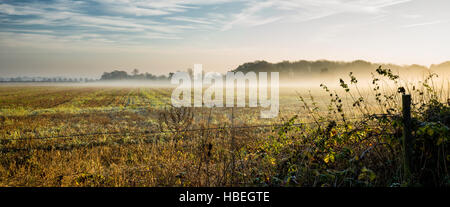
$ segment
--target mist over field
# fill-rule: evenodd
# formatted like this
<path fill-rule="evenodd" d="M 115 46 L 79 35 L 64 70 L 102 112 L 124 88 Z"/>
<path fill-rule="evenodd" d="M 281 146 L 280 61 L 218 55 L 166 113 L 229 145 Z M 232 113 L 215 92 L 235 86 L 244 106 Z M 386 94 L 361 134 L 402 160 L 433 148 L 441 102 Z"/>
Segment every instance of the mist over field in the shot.
<path fill-rule="evenodd" d="M 277 63 L 270 63 L 266 61 L 259 61 L 244 63 L 228 72 L 254 73 L 258 76 L 259 72 L 267 72 L 269 76 L 271 72 L 278 72 L 281 81 L 280 86 L 287 87 L 317 88 L 321 84 L 326 84 L 330 86 L 338 86 L 340 78 L 347 78 L 350 72 L 356 76 L 360 82 L 367 85 L 372 81 L 374 72 L 378 67 L 389 68 L 396 74 L 400 76 L 402 81 L 409 82 L 417 82 L 422 80 L 427 76 L 431 74 L 437 74 L 436 81 L 442 83 L 448 82 L 448 78 L 450 74 L 450 61 L 439 64 L 434 64 L 429 67 L 415 64 L 409 65 L 401 65 L 377 63 L 373 63 L 361 60 L 351 61 L 353 62 L 323 60 L 313 61 L 299 60 L 301 61 L 285 61 Z M 2 78 L 2 83 L 17 84 L 24 83 L 28 85 L 32 84 L 43 85 L 73 85 L 116 87 L 176 87 L 176 84 L 170 84 L 171 76 L 178 71 L 187 72 L 192 75 L 192 65 L 185 70 L 178 70 L 170 72 L 165 75 L 155 76 L 147 72 L 141 74 L 138 69 L 134 69 L 130 74 L 125 70 L 115 70 L 111 72 L 104 72 L 100 78 L 94 79 L 73 79 L 69 78 L 33 77 Z M 222 73 L 224 80 L 227 73 Z M 210 71 L 207 67 L 203 73 Z"/>

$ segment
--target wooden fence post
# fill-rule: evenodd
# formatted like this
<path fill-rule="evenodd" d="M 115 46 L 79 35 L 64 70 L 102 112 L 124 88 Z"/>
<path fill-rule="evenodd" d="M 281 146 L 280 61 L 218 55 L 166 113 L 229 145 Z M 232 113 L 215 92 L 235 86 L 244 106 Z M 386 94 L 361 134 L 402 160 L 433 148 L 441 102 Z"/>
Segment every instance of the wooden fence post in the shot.
<path fill-rule="evenodd" d="M 404 169 L 404 178 L 407 180 L 408 184 L 411 178 L 411 168 L 412 162 L 411 164 L 412 152 L 413 146 L 412 145 L 411 122 L 411 95 L 407 94 L 409 95 L 402 95 L 402 100 L 403 122 L 403 147 Z"/>

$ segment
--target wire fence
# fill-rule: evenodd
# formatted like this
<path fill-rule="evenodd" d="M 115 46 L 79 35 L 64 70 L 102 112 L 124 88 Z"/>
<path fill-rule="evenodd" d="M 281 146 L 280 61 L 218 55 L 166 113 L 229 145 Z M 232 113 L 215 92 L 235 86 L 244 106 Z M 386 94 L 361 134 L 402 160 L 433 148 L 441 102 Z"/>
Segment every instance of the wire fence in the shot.
<path fill-rule="evenodd" d="M 78 137 L 94 136 L 105 135 L 121 135 L 125 136 L 134 135 L 153 135 L 173 133 L 182 133 L 187 132 L 206 131 L 221 130 L 230 129 L 238 129 L 261 128 L 273 128 L 285 126 L 299 126 L 315 124 L 319 124 L 330 123 L 330 121 L 314 121 L 310 122 L 305 122 L 290 124 L 276 124 L 254 125 L 232 126 L 213 127 L 207 128 L 196 128 L 181 130 L 172 130 L 150 131 L 126 131 L 104 132 L 100 132 L 84 133 L 76 134 L 58 135 L 52 136 L 30 137 L 6 138 L 0 138 L 1 141 L 10 141 L 31 140 L 35 140 L 58 139 L 68 139 Z M 347 121 L 361 120 L 361 118 L 348 118 Z"/>
<path fill-rule="evenodd" d="M 1 140 L 9 141 L 32 140 L 58 139 L 90 136 L 105 135 L 125 135 L 123 136 L 132 135 L 155 135 L 160 134 L 177 133 L 190 132 L 201 131 L 222 130 L 235 128 L 234 129 L 257 128 L 263 128 L 278 127 L 285 126 L 282 124 L 272 124 L 270 125 L 261 125 L 241 126 L 237 126 L 233 127 L 229 126 L 209 128 L 200 128 L 181 130 L 175 130 L 153 131 L 133 131 L 111 132 L 98 132 L 90 133 L 74 134 L 62 135 L 42 137 L 30 137 L 8 138 L 4 138 L 0 139 Z M 292 126 L 301 126 L 305 124 L 312 124 L 316 122 L 311 122 L 307 123 L 301 123 L 289 125 Z M 324 122 L 318 122 L 321 123 L 326 123 Z"/>
<path fill-rule="evenodd" d="M 180 130 L 165 130 L 153 131 L 149 130 L 141 131 L 118 131 L 85 133 L 61 135 L 47 136 L 35 136 L 12 138 L 0 138 L 0 153 L 33 150 L 34 149 L 47 150 L 60 150 L 73 149 L 75 146 L 44 146 L 20 148 L 14 147 L 5 147 L 1 145 L 13 141 L 49 140 L 68 140 L 76 138 L 106 135 L 113 136 L 145 136 L 167 134 L 177 134 L 189 132 L 229 130 L 260 128 L 260 129 L 267 128 L 290 127 L 298 127 L 316 124 L 318 125 L 330 123 L 334 120 L 320 121 L 314 121 L 295 123 L 273 124 L 249 125 L 234 126 L 233 124 L 219 127 L 195 128 Z M 361 121 L 360 124 L 364 124 L 366 127 L 370 127 L 374 126 L 363 121 L 365 117 L 354 117 L 352 118 L 346 118 L 345 121 L 341 121 L 338 123 Z M 76 147 L 96 146 L 103 145 L 106 143 L 96 142 L 92 142 L 88 143 L 83 143 Z M 399 115 L 385 114 L 375 114 L 371 117 L 377 118 L 398 116 Z M 133 139 L 133 141 L 138 141 L 138 139 Z M 302 120 L 304 117 L 300 117 Z"/>

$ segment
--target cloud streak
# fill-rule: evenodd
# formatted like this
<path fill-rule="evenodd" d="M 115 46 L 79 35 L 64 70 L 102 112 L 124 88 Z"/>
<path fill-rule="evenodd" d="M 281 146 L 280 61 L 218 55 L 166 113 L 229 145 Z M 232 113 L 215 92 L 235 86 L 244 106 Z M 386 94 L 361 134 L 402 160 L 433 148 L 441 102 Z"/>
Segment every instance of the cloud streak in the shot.
<path fill-rule="evenodd" d="M 233 16 L 233 20 L 223 26 L 222 30 L 228 30 L 236 26 L 254 26 L 261 25 L 278 21 L 289 22 L 304 22 L 323 18 L 342 13 L 357 13 L 376 14 L 381 13 L 383 8 L 409 2 L 413 0 L 349 0 L 323 0 L 319 1 L 315 0 L 268 0 L 264 1 L 252 1 L 247 4 L 247 8 L 241 12 Z"/>
<path fill-rule="evenodd" d="M 440 20 L 436 20 L 438 21 L 425 22 L 413 24 L 405 25 L 401 27 L 405 28 L 409 28 L 416 27 L 425 26 L 439 24 L 444 22 Z"/>

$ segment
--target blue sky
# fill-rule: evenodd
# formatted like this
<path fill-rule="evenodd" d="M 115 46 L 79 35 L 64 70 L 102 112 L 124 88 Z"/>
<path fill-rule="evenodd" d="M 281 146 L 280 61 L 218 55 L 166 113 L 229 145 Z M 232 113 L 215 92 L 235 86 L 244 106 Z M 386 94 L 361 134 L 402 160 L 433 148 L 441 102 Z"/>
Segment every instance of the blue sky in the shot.
<path fill-rule="evenodd" d="M 401 64 L 419 63 L 427 65 L 450 60 L 450 2 L 445 0 L 273 0 L 250 1 L 230 0 L 152 0 L 148 1 L 132 0 L 106 0 L 76 1 L 60 0 L 42 1 L 0 0 L 0 76 L 22 75 L 47 75 L 98 76 L 101 72 L 116 69 L 131 70 L 136 67 L 142 71 L 159 74 L 186 69 L 196 63 L 204 64 L 206 70 L 221 71 L 229 70 L 247 61 L 263 60 L 274 61 L 308 59 L 354 60 L 361 59 L 378 62 L 391 62 Z"/>

